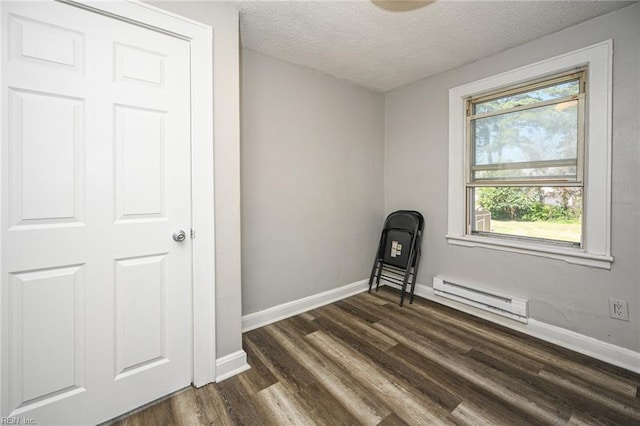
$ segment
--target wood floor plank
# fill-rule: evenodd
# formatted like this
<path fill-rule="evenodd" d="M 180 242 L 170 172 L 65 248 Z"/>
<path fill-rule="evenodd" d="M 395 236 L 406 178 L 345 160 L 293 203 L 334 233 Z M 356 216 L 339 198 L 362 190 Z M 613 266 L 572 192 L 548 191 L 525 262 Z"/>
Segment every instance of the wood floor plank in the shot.
<path fill-rule="evenodd" d="M 640 406 L 636 398 L 630 398 L 622 401 L 605 392 L 599 391 L 590 386 L 585 386 L 584 383 L 579 383 L 574 379 L 568 379 L 544 369 L 538 375 L 559 388 L 569 390 L 584 397 L 593 403 L 601 404 L 620 414 L 635 419 L 640 425 Z"/>
<path fill-rule="evenodd" d="M 481 336 L 456 327 L 451 327 L 450 324 L 432 316 L 430 312 L 412 312 L 408 314 L 413 321 L 407 320 L 407 311 L 394 305 L 390 305 L 383 308 L 388 314 L 389 320 L 408 328 L 420 335 L 429 339 L 436 340 L 442 345 L 449 345 L 458 349 L 461 353 L 465 353 L 474 348 L 487 351 L 500 358 L 505 362 L 531 373 L 537 373 L 545 365 L 523 354 L 515 354 L 511 349 L 494 343 L 486 337 L 486 333 Z M 356 304 L 363 303 L 353 299 L 347 302 Z"/>
<path fill-rule="evenodd" d="M 348 411 L 364 425 L 377 425 L 392 412 L 382 401 L 371 398 L 369 390 L 364 388 L 357 382 L 351 379 L 345 370 L 323 355 L 321 351 L 308 344 L 303 338 L 296 338 L 285 332 L 290 331 L 284 323 L 268 330 L 269 334 L 288 351 L 296 353 L 299 361 L 344 407 Z"/>
<path fill-rule="evenodd" d="M 319 329 L 315 321 L 316 317 L 308 312 L 303 314 L 284 319 L 283 321 L 291 323 L 303 334 L 309 334 L 318 330 Z"/>
<path fill-rule="evenodd" d="M 384 305 L 388 303 L 390 299 L 386 300 L 383 298 L 371 296 L 377 294 L 375 290 L 375 286 L 374 284 L 374 289 L 371 290 L 371 293 L 363 293 L 364 297 L 369 299 L 371 303 L 380 305 Z M 395 301 L 395 303 L 399 303 L 399 295 L 396 297 L 394 297 Z"/>
<path fill-rule="evenodd" d="M 195 396 L 200 407 L 204 424 L 208 425 L 231 426 L 234 424 L 226 408 L 224 399 L 219 390 L 219 384 L 210 384 L 194 390 Z"/>
<path fill-rule="evenodd" d="M 352 424 L 358 424 L 358 420 L 350 413 L 322 386 L 318 382 L 309 371 L 304 368 L 292 355 L 274 341 L 267 332 L 267 329 L 274 326 L 268 326 L 251 332 L 247 339 L 248 343 L 255 345 L 255 351 L 272 373 L 285 388 L 312 417 L 319 420 L 319 424 L 335 425 L 344 422 L 348 422 Z"/>
<path fill-rule="evenodd" d="M 569 417 L 564 418 L 563 413 L 558 413 L 551 407 L 540 406 L 535 402 L 519 394 L 513 389 L 514 384 L 507 381 L 499 381 L 490 375 L 484 375 L 466 362 L 458 354 L 445 352 L 423 339 L 412 336 L 411 338 L 405 337 L 385 325 L 378 323 L 379 330 L 384 330 L 401 343 L 407 345 L 418 344 L 414 345 L 419 353 L 437 363 L 452 374 L 456 374 L 494 394 L 499 398 L 519 407 L 542 422 L 550 424 L 564 423 Z"/>
<path fill-rule="evenodd" d="M 399 386 L 413 389 L 416 394 L 420 394 L 449 411 L 459 404 L 461 399 L 443 389 L 438 382 L 425 378 L 421 371 L 414 365 L 400 362 L 394 355 L 394 351 L 398 348 L 398 344 L 387 352 L 383 352 L 364 341 L 357 335 L 340 327 L 326 318 L 318 318 L 318 322 L 322 325 L 323 331 L 358 353 L 363 357 L 373 363 L 386 374 L 394 376 L 390 380 L 397 382 Z"/>
<path fill-rule="evenodd" d="M 599 416 L 594 417 L 586 413 L 574 413 L 567 424 L 569 426 L 599 426 L 622 425 L 627 424 L 632 425 L 632 423 L 622 422 L 613 422 L 607 419 L 605 419 Z"/>
<path fill-rule="evenodd" d="M 534 359 L 544 364 L 557 365 L 566 371 L 571 372 L 577 377 L 583 377 L 592 383 L 619 393 L 623 395 L 636 395 L 638 388 L 636 381 L 622 377 L 615 377 L 609 373 L 594 369 L 582 363 L 558 355 L 536 346 L 533 339 L 523 335 L 515 335 L 505 332 L 504 328 L 485 322 L 476 324 L 465 317 L 460 317 L 459 312 L 451 315 L 444 310 L 436 310 L 431 306 L 415 305 L 415 311 L 427 317 L 433 316 L 436 321 L 443 321 L 453 326 L 458 327 L 473 335 L 484 338 L 527 357 Z M 382 296 L 388 292 L 379 292 Z"/>
<path fill-rule="evenodd" d="M 262 411 L 257 403 L 255 394 L 251 393 L 250 389 L 236 376 L 223 381 L 216 386 L 223 400 L 226 412 L 231 423 L 235 425 L 245 425 L 250 426 L 252 425 L 263 424 L 266 414 Z"/>
<path fill-rule="evenodd" d="M 266 424 L 289 425 L 293 426 L 304 425 L 314 425 L 317 423 L 307 413 L 305 409 L 299 404 L 295 398 L 292 398 L 290 393 L 283 387 L 281 383 L 276 383 L 260 391 L 257 395 L 258 402 L 268 414 L 264 418 Z"/>
<path fill-rule="evenodd" d="M 311 322 L 316 318 L 309 312 L 305 312 L 296 316 L 297 317 L 303 319 L 307 321 Z"/>
<path fill-rule="evenodd" d="M 173 400 L 186 390 L 182 390 L 170 397 L 163 398 L 149 405 L 137 408 L 128 415 L 119 417 L 110 421 L 106 422 L 101 425 L 134 426 L 142 426 L 150 424 L 167 425 L 177 424 L 178 420 L 172 406 Z"/>
<path fill-rule="evenodd" d="M 430 322 L 429 327 L 425 327 L 424 318 L 414 312 L 409 312 L 393 304 L 389 304 L 379 308 L 374 307 L 369 308 L 376 312 L 383 310 L 387 313 L 386 317 L 380 321 L 390 324 L 395 324 L 404 329 L 410 329 L 415 333 L 421 336 L 439 343 L 461 353 L 465 353 L 472 348 L 465 336 L 464 338 L 455 338 L 456 336 L 451 334 L 451 330 L 449 330 L 435 322 Z M 362 302 L 354 301 L 353 304 L 362 306 Z"/>
<path fill-rule="evenodd" d="M 349 303 L 349 299 L 343 300 L 334 303 L 335 306 L 344 310 L 368 323 L 374 323 L 379 321 L 384 318 L 379 316 L 372 313 L 368 306 L 362 309 L 353 305 Z"/>
<path fill-rule="evenodd" d="M 454 420 L 456 424 L 469 426 L 486 425 L 498 426 L 501 425 L 512 425 L 514 420 L 516 419 L 507 421 L 496 416 L 491 408 L 479 406 L 467 401 L 463 401 L 459 406 L 454 409 L 451 414 L 451 419 Z"/>
<path fill-rule="evenodd" d="M 251 369 L 219 383 L 186 390 L 110 423 L 117 426 L 164 425 L 286 425 L 307 426 L 467 424 L 477 426 L 557 424 L 566 425 L 640 425 L 640 375 L 534 338 L 418 297 L 400 308 L 398 290 L 383 287 L 377 292 L 363 293 L 243 334 L 243 344 Z"/>
<path fill-rule="evenodd" d="M 423 396 L 416 393 L 411 393 L 377 365 L 342 343 L 322 331 L 318 331 L 305 337 L 317 348 L 322 348 L 323 352 L 344 367 L 355 378 L 369 387 L 375 392 L 387 396 L 389 406 L 402 417 L 415 424 L 449 424 L 447 417 L 447 410 Z"/>
<path fill-rule="evenodd" d="M 167 401 L 170 403 L 172 413 L 181 413 L 180 417 L 174 415 L 175 425 L 182 426 L 203 425 L 206 421 L 202 413 L 201 407 L 197 399 L 195 389 L 193 388 L 189 388 L 186 390 L 179 393 Z"/>
<path fill-rule="evenodd" d="M 227 403 L 232 403 L 244 399 L 248 395 L 252 395 L 256 394 L 252 390 L 247 380 L 243 380 L 247 375 L 236 376 L 218 383 L 217 389 Z"/>
<path fill-rule="evenodd" d="M 409 424 L 405 422 L 394 413 L 392 413 L 384 419 L 380 424 L 379 422 L 379 426 L 406 426 Z"/>
<path fill-rule="evenodd" d="M 375 347 L 383 351 L 387 350 L 397 344 L 397 342 L 368 324 L 357 320 L 352 314 L 333 305 L 328 305 L 317 310 L 319 314 L 330 319 L 342 327 L 356 334 L 361 336 L 369 343 Z"/>
<path fill-rule="evenodd" d="M 629 414 L 617 406 L 610 406 L 611 402 L 616 401 L 615 398 L 606 397 L 611 393 L 603 389 L 599 392 L 593 391 L 589 398 L 585 398 L 580 395 L 590 388 L 586 382 L 574 383 L 569 386 L 555 386 L 554 380 L 565 380 L 556 375 L 552 381 L 544 370 L 537 374 L 524 374 L 490 355 L 475 350 L 470 352 L 467 356 L 494 370 L 496 375 L 504 374 L 516 380 L 521 388 L 527 391 L 529 395 L 544 395 L 545 399 L 552 401 L 559 411 L 571 413 L 571 418 L 577 410 L 584 415 L 598 415 L 614 424 L 619 424 L 629 418 Z M 576 380 L 572 376 L 568 376 L 573 380 Z"/>
<path fill-rule="evenodd" d="M 424 382 L 438 394 L 443 395 L 449 395 L 450 399 L 458 404 L 465 401 L 480 407 L 487 407 L 495 419 L 501 419 L 496 423 L 509 425 L 520 424 L 535 424 L 540 423 L 537 418 L 520 409 L 520 407 L 500 398 L 493 392 L 482 386 L 479 386 L 459 375 L 450 373 L 447 369 L 443 369 L 438 363 L 426 358 L 414 350 L 400 344 L 391 350 L 400 362 L 412 365 L 416 370 L 424 372 L 421 374 L 417 373 L 417 378 Z M 451 411 L 455 410 L 459 405 L 452 405 Z"/>
<path fill-rule="evenodd" d="M 244 344 L 244 349 L 247 354 L 248 361 L 252 368 L 239 376 L 239 380 L 248 388 L 251 393 L 256 394 L 262 390 L 278 382 L 277 378 L 275 377 L 254 351 L 254 346 Z"/>
<path fill-rule="evenodd" d="M 171 426 L 177 424 L 177 420 L 174 412 L 171 406 L 171 401 L 168 399 L 155 404 L 154 409 L 146 409 L 139 413 L 141 418 L 141 422 L 146 425 Z"/>

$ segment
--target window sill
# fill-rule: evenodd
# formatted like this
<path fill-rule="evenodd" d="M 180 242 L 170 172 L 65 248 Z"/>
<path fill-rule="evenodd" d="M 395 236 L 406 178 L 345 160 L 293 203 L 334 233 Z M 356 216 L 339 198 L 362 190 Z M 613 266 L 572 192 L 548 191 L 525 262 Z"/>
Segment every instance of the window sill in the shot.
<path fill-rule="evenodd" d="M 610 270 L 614 259 L 612 256 L 603 255 L 588 253 L 578 249 L 552 247 L 530 243 L 525 243 L 499 239 L 488 237 L 446 235 L 449 244 L 458 245 L 468 247 L 478 247 L 536 256 L 554 259 L 562 260 L 568 263 L 602 269 Z"/>

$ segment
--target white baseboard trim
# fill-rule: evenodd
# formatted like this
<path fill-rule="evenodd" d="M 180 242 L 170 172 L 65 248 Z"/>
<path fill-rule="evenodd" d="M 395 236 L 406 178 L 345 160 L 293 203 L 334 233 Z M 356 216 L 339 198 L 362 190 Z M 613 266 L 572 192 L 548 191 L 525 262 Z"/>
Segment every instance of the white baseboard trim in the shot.
<path fill-rule="evenodd" d="M 314 295 L 272 307 L 262 311 L 242 316 L 242 333 L 246 332 L 299 314 L 315 308 L 329 304 L 368 290 L 368 279 L 360 281 Z"/>
<path fill-rule="evenodd" d="M 235 375 L 247 370 L 251 368 L 247 361 L 247 356 L 244 350 L 240 350 L 217 359 L 216 362 L 216 382 L 220 382 Z"/>
<path fill-rule="evenodd" d="M 530 318 L 528 324 L 525 324 L 502 317 L 434 294 L 433 288 L 420 284 L 416 284 L 415 294 L 426 299 L 487 320 L 506 327 L 574 351 L 626 369 L 636 373 L 640 373 L 640 353 L 605 342 L 596 339 L 582 334 Z"/>
<path fill-rule="evenodd" d="M 546 341 L 589 356 L 626 369 L 640 374 L 640 353 L 618 346 L 584 335 L 559 327 L 532 319 L 530 319 L 529 324 L 531 331 L 530 335 Z"/>

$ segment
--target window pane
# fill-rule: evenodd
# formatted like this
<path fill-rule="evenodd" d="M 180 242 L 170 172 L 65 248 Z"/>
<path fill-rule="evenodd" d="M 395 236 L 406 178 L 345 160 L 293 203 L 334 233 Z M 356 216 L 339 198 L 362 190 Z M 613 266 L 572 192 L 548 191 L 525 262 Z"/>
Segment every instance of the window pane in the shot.
<path fill-rule="evenodd" d="M 543 179 L 564 179 L 575 180 L 577 166 L 568 166 L 564 167 L 549 167 L 527 168 L 517 169 L 495 170 L 478 170 L 473 172 L 473 180 L 477 181 L 485 179 L 498 180 L 506 180 L 513 181 L 520 180 Z"/>
<path fill-rule="evenodd" d="M 579 94 L 579 80 L 574 80 L 547 87 L 538 89 L 518 94 L 503 97 L 480 103 L 474 105 L 474 114 L 479 114 L 517 107 L 517 106 L 533 104 L 537 102 L 550 100 Z"/>
<path fill-rule="evenodd" d="M 550 240 L 561 244 L 580 246 L 582 227 L 582 203 L 583 193 L 582 188 L 566 187 L 481 187 L 470 189 L 472 193 L 471 199 L 475 201 L 470 213 L 472 233 L 488 233 L 492 236 L 530 240 Z"/>
<path fill-rule="evenodd" d="M 576 100 L 564 103 L 534 108 L 480 119 L 472 120 L 474 157 L 474 165 L 482 165 L 568 159 L 577 159 L 578 104 Z"/>

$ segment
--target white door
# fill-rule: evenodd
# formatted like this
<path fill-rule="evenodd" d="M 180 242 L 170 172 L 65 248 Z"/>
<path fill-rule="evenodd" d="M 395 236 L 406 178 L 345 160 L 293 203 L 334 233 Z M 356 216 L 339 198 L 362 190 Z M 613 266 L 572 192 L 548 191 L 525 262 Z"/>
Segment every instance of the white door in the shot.
<path fill-rule="evenodd" d="M 2 3 L 2 77 L 1 226 L 2 238 L 1 255 L 2 415 L 36 420 L 40 424 L 88 424 L 106 420 L 192 383 L 192 313 L 190 149 L 190 49 L 187 41 L 146 28 L 64 4 L 52 2 Z M 180 228 L 186 232 L 185 241 L 177 242 L 171 236 Z"/>

